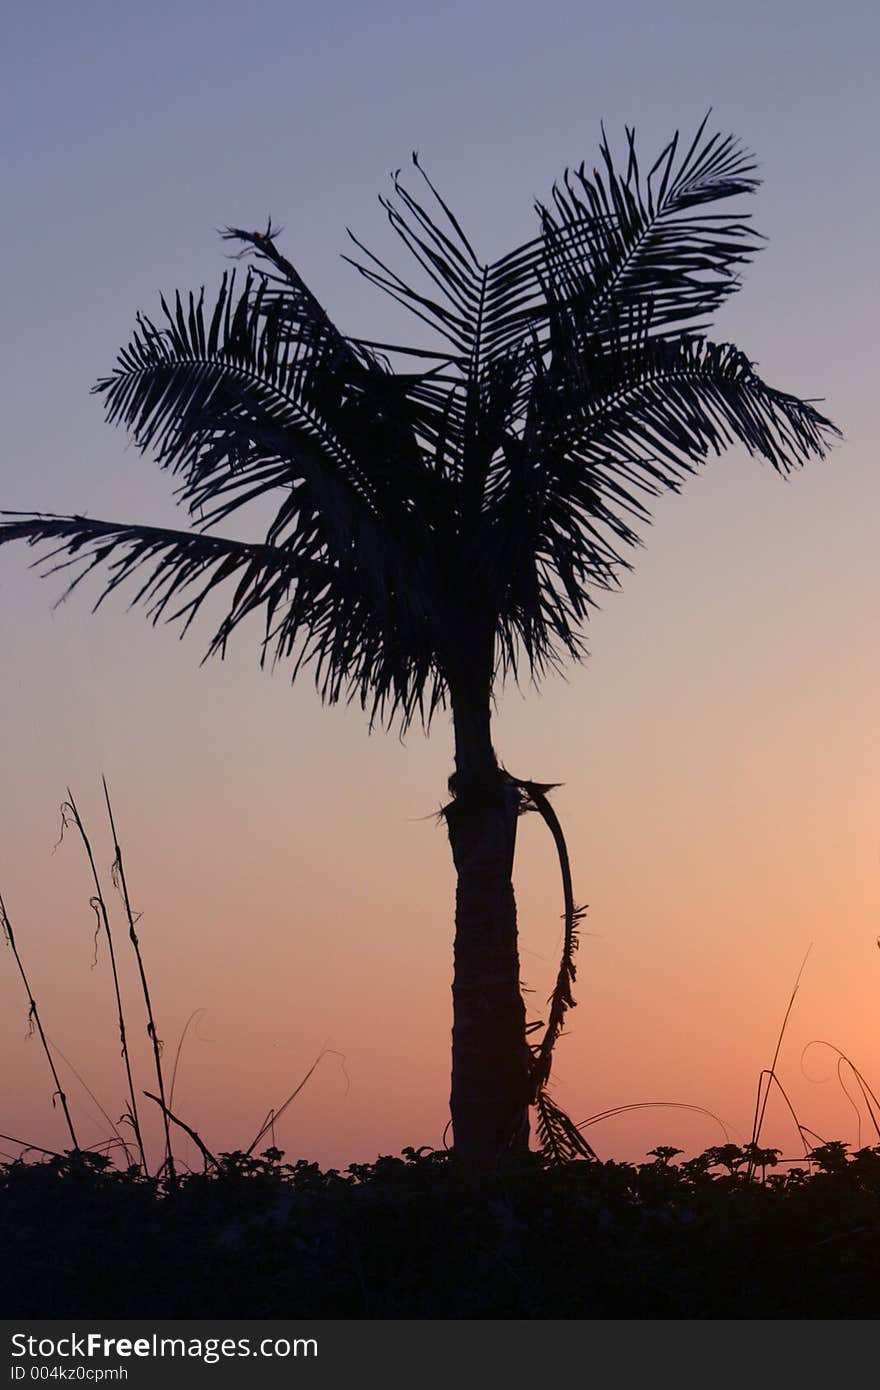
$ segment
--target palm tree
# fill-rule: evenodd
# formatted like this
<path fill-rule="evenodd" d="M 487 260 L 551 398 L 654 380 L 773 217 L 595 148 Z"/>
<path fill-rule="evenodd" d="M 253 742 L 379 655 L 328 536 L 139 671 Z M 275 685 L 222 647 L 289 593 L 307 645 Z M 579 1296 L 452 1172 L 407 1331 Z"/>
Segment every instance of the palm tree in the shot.
<path fill-rule="evenodd" d="M 126 424 L 138 446 L 179 480 L 175 499 L 188 510 L 191 529 L 178 530 L 43 514 L 4 513 L 0 539 L 52 544 L 50 571 L 79 564 L 72 586 L 98 566 L 106 575 L 99 601 L 133 575 L 150 617 L 191 624 L 203 601 L 228 581 L 228 608 L 208 647 L 222 656 L 233 629 L 257 611 L 265 622 L 261 656 L 312 667 L 322 700 L 357 699 L 373 721 L 429 727 L 439 709 L 451 713 L 455 764 L 445 816 L 457 873 L 451 1109 L 455 1153 L 477 1163 L 527 1148 L 529 1105 L 538 1104 L 540 1138 L 556 1157 L 592 1150 L 545 1093 L 552 1047 L 571 999 L 576 918 L 562 837 L 542 786 L 516 779 L 499 765 L 490 735 L 494 693 L 508 675 L 539 678 L 565 658 L 583 656 L 581 630 L 598 595 L 615 586 L 653 498 L 680 485 L 709 455 L 737 442 L 782 473 L 826 451 L 836 428 L 809 403 L 765 385 L 740 349 L 702 336 L 711 315 L 738 285 L 737 270 L 760 244 L 742 214 L 706 212 L 705 207 L 755 190 L 754 162 L 734 137 L 706 133 L 705 119 L 686 151 L 675 135 L 643 176 L 629 129 L 625 169 L 617 170 L 603 130 L 602 171 L 568 170 L 538 211 L 538 235 L 500 259 L 486 264 L 413 156 L 426 191 L 420 202 L 395 174 L 392 198 L 381 200 L 391 225 L 420 269 L 414 284 L 353 240 L 357 270 L 415 314 L 433 335 L 433 346 L 401 347 L 342 335 L 277 245 L 277 231 L 225 230 L 250 262 L 242 284 L 228 272 L 209 312 L 202 292 L 165 302 L 161 327 L 142 315 L 112 374 L 96 383 L 109 422 Z M 560 846 L 566 893 L 566 948 L 542 1043 L 530 1044 L 520 986 L 512 873 L 517 816 L 528 808 L 542 810 Z M 275 513 L 260 540 L 229 539 L 213 528 L 268 498 Z"/>

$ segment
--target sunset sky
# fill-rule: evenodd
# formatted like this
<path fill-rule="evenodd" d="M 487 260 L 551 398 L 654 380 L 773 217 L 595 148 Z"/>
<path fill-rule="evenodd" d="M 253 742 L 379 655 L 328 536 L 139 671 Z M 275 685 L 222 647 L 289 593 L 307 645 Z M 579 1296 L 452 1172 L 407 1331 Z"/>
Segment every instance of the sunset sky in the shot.
<path fill-rule="evenodd" d="M 677 127 L 690 136 L 704 116 L 757 153 L 763 185 L 743 206 L 768 240 L 711 335 L 740 345 L 770 384 L 823 403 L 846 439 L 791 480 L 733 450 L 658 505 L 632 572 L 591 621 L 585 664 L 499 699 L 494 728 L 498 757 L 517 776 L 564 784 L 553 797 L 569 841 L 577 900 L 590 904 L 578 955 L 577 1005 L 556 1054 L 554 1096 L 576 1122 L 614 1107 L 665 1101 L 712 1111 L 736 1140 L 749 1139 L 759 1071 L 769 1065 L 797 972 L 808 955 L 778 1068 L 801 1122 L 826 1139 L 879 1141 L 850 1079 L 840 1084 L 830 1041 L 880 1090 L 880 754 L 876 727 L 880 689 L 880 468 L 877 456 L 878 10 L 867 3 L 547 3 L 255 3 L 54 3 L 9 6 L 2 62 L 3 377 L 0 507 L 184 526 L 169 477 L 105 421 L 90 388 L 131 336 L 137 310 L 159 313 L 159 292 L 217 287 L 228 260 L 217 227 L 283 225 L 279 244 L 344 331 L 369 338 L 406 338 L 419 329 L 341 259 L 348 226 L 378 254 L 399 255 L 377 199 L 414 149 L 487 260 L 535 235 L 534 206 L 568 165 L 596 161 L 602 121 L 616 150 L 632 124 L 647 167 Z M 244 1148 L 325 1048 L 329 1050 L 274 1132 L 285 1154 L 339 1167 L 421 1144 L 440 1146 L 448 1118 L 454 877 L 440 810 L 452 761 L 451 727 L 442 714 L 429 734 L 372 731 L 359 708 L 322 708 L 310 678 L 259 670 L 258 634 L 241 633 L 225 659 L 200 666 L 213 627 L 155 628 L 118 593 L 93 616 L 94 580 L 56 609 L 64 577 L 41 579 L 23 545 L 0 549 L 0 887 L 48 1034 L 115 1121 L 126 1096 L 105 947 L 94 953 L 88 865 L 71 832 L 54 851 L 67 786 L 75 796 L 104 872 L 112 859 L 100 783 L 108 778 L 169 1074 L 185 1024 L 173 1107 L 215 1150 Z M 0 950 L 0 1131 L 52 1149 L 67 1139 L 12 956 Z M 539 1018 L 558 969 L 562 902 L 550 836 L 535 816 L 521 820 L 515 873 L 528 1013 Z M 657 1143 L 697 1152 L 725 1138 L 721 1124 L 696 1110 L 635 1110 L 586 1131 L 599 1156 L 638 1161 Z M 107 872 L 140 1086 L 155 1089 L 135 973 Z M 108 1126 L 72 1070 L 58 1062 L 83 1143 L 100 1143 Z M 770 1099 L 762 1137 L 792 1158 L 803 1151 L 781 1098 Z"/>

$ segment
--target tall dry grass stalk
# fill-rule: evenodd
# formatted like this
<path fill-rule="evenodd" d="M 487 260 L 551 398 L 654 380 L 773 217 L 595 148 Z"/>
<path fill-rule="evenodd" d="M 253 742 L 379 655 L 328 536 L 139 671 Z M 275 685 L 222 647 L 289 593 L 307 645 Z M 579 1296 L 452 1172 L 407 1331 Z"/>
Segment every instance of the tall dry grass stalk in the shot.
<path fill-rule="evenodd" d="M 106 900 L 102 887 L 91 842 L 73 795 L 68 787 L 66 800 L 62 805 L 62 839 L 67 828 L 75 828 L 81 839 L 92 875 L 94 891 L 89 901 L 108 946 L 122 1055 L 128 1092 L 127 1117 L 135 1136 L 141 1169 L 145 1176 L 149 1171 L 136 1097 L 117 958 Z M 167 1106 L 161 1052 L 149 988 L 124 871 L 122 856 L 106 780 L 101 778 L 113 842 L 114 857 L 110 875 L 121 896 L 129 928 L 129 937 L 135 954 L 147 1018 L 147 1032 L 152 1044 L 159 1095 L 145 1094 L 156 1101 L 162 1110 L 165 1139 L 164 1167 L 171 1182 L 176 1178 L 175 1162 L 171 1142 L 169 1119 L 174 1119 Z M 11 922 L 4 903 L 0 896 L 0 923 L 14 957 L 28 997 L 28 1018 L 31 1028 L 36 1028 L 49 1064 L 55 1086 L 53 1104 L 57 1098 L 62 1107 L 74 1152 L 82 1152 L 70 1113 L 67 1096 L 61 1084 L 49 1039 L 44 1030 L 35 998 L 22 961 Z M 128 1146 L 104 1108 L 68 1059 L 55 1047 L 56 1051 L 98 1107 L 129 1160 L 131 1155 Z M 23 1143 L 23 1147 L 50 1154 L 40 1146 Z"/>
<path fill-rule="evenodd" d="M 805 1156 L 809 1156 L 810 1146 L 804 1136 L 813 1132 L 802 1126 L 787 1094 L 778 1077 L 776 1069 L 785 1032 L 799 987 L 802 975 L 812 948 L 812 942 L 807 950 L 799 968 L 783 1019 L 770 1067 L 762 1070 L 759 1076 L 756 1104 L 750 1148 L 752 1155 L 758 1150 L 760 1134 L 766 1111 L 771 1085 L 775 1084 L 780 1092 L 791 1114 L 805 1148 Z M 749 1157 L 748 1176 L 753 1177 L 756 1165 L 754 1157 Z"/>
<path fill-rule="evenodd" d="M 123 864 L 122 851 L 118 838 L 106 778 L 102 774 L 102 783 L 113 842 L 114 856 L 111 877 L 121 893 L 129 928 L 129 936 L 136 958 L 148 1021 L 147 1032 L 151 1040 L 157 1079 L 158 1097 L 153 1097 L 161 1107 L 165 1136 L 165 1161 L 168 1177 L 173 1181 L 176 1176 L 164 1082 L 161 1055 L 161 1043 L 157 1034 L 150 993 L 135 925 L 135 917 L 132 911 Z"/>
<path fill-rule="evenodd" d="M 129 1094 L 129 1118 L 136 1139 L 143 1171 L 147 1173 L 147 1161 L 141 1132 L 127 1040 L 125 1021 L 115 951 L 108 914 L 91 844 L 69 786 L 67 792 L 67 801 L 62 804 L 62 834 L 71 822 L 82 839 L 96 891 L 90 901 L 107 941 L 117 1011 L 119 1035 Z"/>
<path fill-rule="evenodd" d="M 69 1110 L 67 1101 L 40 1017 L 37 1004 L 18 950 L 13 929 L 2 896 L 0 896 L 0 923 L 17 965 L 28 997 L 28 1018 L 30 1026 L 36 1027 L 44 1051 L 47 1058 L 55 1086 L 52 1099 L 54 1105 L 56 1095 L 62 1108 L 71 1139 L 72 1149 L 79 1153 L 80 1148 Z"/>

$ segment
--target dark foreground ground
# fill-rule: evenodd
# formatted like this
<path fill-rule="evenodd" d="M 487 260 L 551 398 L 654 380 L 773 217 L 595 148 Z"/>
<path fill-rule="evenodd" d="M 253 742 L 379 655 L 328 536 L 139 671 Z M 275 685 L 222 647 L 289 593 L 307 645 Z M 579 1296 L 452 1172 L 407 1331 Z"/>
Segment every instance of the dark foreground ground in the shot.
<path fill-rule="evenodd" d="M 446 1154 L 413 1152 L 335 1173 L 304 1162 L 286 1164 L 276 1149 L 259 1158 L 224 1154 L 216 1171 L 182 1175 L 174 1185 L 119 1172 L 92 1154 L 0 1166 L 0 1305 L 4 1317 L 41 1318 L 481 1318 L 873 1318 L 880 1315 L 880 1146 L 849 1155 L 841 1144 L 820 1148 L 802 1165 L 750 1169 L 745 1151 L 727 1145 L 677 1167 L 670 1149 L 641 1165 L 580 1162 L 549 1168 L 539 1160 L 483 1178 L 460 1170 Z"/>

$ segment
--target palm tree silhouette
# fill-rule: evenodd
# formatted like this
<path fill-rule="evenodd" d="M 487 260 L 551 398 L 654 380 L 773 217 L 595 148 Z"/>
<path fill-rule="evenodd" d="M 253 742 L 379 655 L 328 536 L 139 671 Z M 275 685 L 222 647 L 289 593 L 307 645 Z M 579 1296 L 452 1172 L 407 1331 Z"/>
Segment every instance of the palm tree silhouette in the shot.
<path fill-rule="evenodd" d="M 537 1104 L 541 1140 L 557 1158 L 592 1150 L 546 1093 L 552 1047 L 571 999 L 576 918 L 562 836 L 542 786 L 515 778 L 498 764 L 489 728 L 495 692 L 507 676 L 535 677 L 583 652 L 580 631 L 598 594 L 615 586 L 653 498 L 680 485 L 709 455 L 737 442 L 782 473 L 825 451 L 837 429 L 810 404 L 765 385 L 740 349 L 704 338 L 708 318 L 738 285 L 737 269 L 760 245 L 745 216 L 702 209 L 755 188 L 754 161 L 733 136 L 706 135 L 706 119 L 685 151 L 674 136 L 644 176 L 628 129 L 625 168 L 617 170 L 603 130 L 600 171 L 567 171 L 539 212 L 538 236 L 494 262 L 485 264 L 413 156 L 426 193 L 420 202 L 395 174 L 386 216 L 419 268 L 414 284 L 354 241 L 356 269 L 414 313 L 433 334 L 433 347 L 392 345 L 342 335 L 278 247 L 271 221 L 263 234 L 229 227 L 224 234 L 251 260 L 242 284 L 229 272 L 209 313 L 203 291 L 166 303 L 161 327 L 142 315 L 112 374 L 96 383 L 109 422 L 127 425 L 137 445 L 179 480 L 175 499 L 188 510 L 192 530 L 176 530 L 45 514 L 4 513 L 0 539 L 52 544 L 50 572 L 78 564 L 71 588 L 97 566 L 106 572 L 100 601 L 133 575 L 150 617 L 191 624 L 203 601 L 229 581 L 228 606 L 207 652 L 223 654 L 232 631 L 255 611 L 263 617 L 262 657 L 312 667 L 322 700 L 357 699 L 373 721 L 429 727 L 439 709 L 452 713 L 455 767 L 445 814 L 457 874 L 451 1105 L 454 1151 L 469 1161 L 490 1161 L 528 1146 L 528 1106 Z M 566 948 L 542 1043 L 530 1044 L 520 986 L 512 866 L 518 813 L 536 807 L 546 815 L 560 848 L 566 892 Z M 226 538 L 212 528 L 271 498 L 275 513 L 259 542 Z"/>

